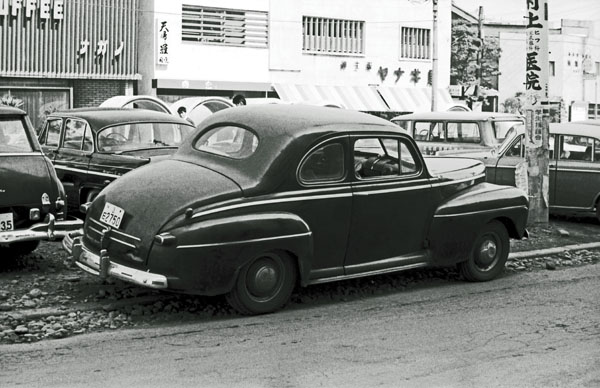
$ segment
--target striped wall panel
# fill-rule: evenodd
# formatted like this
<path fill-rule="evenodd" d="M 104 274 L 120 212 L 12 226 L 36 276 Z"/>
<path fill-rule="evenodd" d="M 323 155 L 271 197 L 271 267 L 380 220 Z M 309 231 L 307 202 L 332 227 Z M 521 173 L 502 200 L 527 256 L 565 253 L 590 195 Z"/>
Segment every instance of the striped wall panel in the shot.
<path fill-rule="evenodd" d="M 15 77 L 30 77 L 116 79 L 136 79 L 136 29 L 138 0 L 64 0 L 64 15 L 62 20 L 53 18 L 45 19 L 41 17 L 39 8 L 34 10 L 28 17 L 24 9 L 19 9 L 16 16 L 0 14 L 0 76 Z M 84 41 L 90 42 L 86 53 L 80 53 Z M 102 43 L 106 41 L 106 52 L 101 54 Z M 120 55 L 116 54 L 121 46 Z M 43 0 L 37 0 L 38 6 Z"/>

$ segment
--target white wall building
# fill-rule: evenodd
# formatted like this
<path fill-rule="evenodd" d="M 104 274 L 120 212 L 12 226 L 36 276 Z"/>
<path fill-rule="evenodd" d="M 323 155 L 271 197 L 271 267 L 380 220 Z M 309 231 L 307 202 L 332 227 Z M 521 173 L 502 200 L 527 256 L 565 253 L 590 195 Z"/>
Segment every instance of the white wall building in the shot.
<path fill-rule="evenodd" d="M 137 92 L 172 101 L 183 96 L 218 95 L 231 98 L 238 93 L 246 97 L 275 96 L 288 100 L 326 100 L 354 109 L 370 111 L 402 111 L 429 110 L 431 105 L 428 75 L 432 68 L 433 23 L 432 0 L 216 0 L 144 0 L 142 4 L 138 70 L 142 76 Z M 435 76 L 439 89 L 438 108 L 443 109 L 452 103 L 447 92 L 449 81 L 451 29 L 451 0 L 438 0 L 438 70 Z"/>

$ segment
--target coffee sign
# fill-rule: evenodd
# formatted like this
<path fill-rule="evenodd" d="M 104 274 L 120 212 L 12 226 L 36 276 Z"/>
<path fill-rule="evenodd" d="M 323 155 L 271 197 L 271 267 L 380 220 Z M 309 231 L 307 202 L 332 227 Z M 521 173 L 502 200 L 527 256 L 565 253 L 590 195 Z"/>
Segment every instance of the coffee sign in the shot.
<path fill-rule="evenodd" d="M 39 13 L 39 18 L 47 20 L 51 19 L 56 20 L 62 20 L 64 17 L 64 0 L 0 0 L 0 18 L 5 18 L 9 16 L 16 17 L 24 14 L 27 18 L 31 18 L 35 13 Z"/>

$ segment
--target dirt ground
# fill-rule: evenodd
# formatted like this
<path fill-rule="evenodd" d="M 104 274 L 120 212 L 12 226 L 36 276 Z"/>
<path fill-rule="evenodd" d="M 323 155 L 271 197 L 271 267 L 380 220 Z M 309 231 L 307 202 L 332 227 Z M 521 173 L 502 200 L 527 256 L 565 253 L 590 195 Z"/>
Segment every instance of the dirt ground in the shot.
<path fill-rule="evenodd" d="M 92 331 L 114 330 L 124 327 L 154 324 L 167 321 L 236 315 L 222 297 L 199 297 L 170 294 L 139 287 L 114 279 L 102 283 L 98 278 L 85 273 L 73 264 L 59 242 L 44 242 L 34 253 L 12 261 L 4 260 L 0 263 L 0 343 L 29 342 L 69 336 Z M 290 304 L 317 304 L 323 301 L 342 301 L 367 295 L 374 295 L 415 286 L 431 280 L 447 282 L 462 281 L 454 267 L 408 271 L 402 273 L 370 277 L 314 286 L 294 291 Z M 600 223 L 592 218 L 575 219 L 553 217 L 548 225 L 529 227 L 530 236 L 527 240 L 511 241 L 511 251 L 516 252 L 600 241 Z M 505 273 L 550 269 L 594 263 L 598 262 L 599 252 L 582 251 L 576 253 L 509 261 Z M 548 261 L 552 262 L 553 268 L 548 268 Z"/>

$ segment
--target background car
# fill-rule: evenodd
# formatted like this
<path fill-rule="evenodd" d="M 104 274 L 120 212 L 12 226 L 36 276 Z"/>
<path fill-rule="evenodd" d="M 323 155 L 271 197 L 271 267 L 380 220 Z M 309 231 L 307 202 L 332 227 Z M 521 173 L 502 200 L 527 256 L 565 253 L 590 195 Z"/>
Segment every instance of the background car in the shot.
<path fill-rule="evenodd" d="M 521 116 L 513 114 L 492 112 L 463 112 L 451 111 L 449 112 L 436 112 L 416 113 L 394 117 L 392 121 L 407 131 L 417 142 L 424 155 L 435 155 L 442 151 L 446 154 L 458 154 L 462 152 L 472 152 L 477 151 L 488 152 L 499 147 L 508 132 L 513 126 L 523 124 L 525 119 Z"/>
<path fill-rule="evenodd" d="M 152 161 L 167 157 L 173 154 L 186 136 L 195 129 L 188 121 L 170 114 L 147 110 L 137 109 L 83 108 L 53 113 L 48 117 L 39 136 L 39 140 L 45 153 L 53 163 L 69 197 L 69 205 L 73 211 L 78 211 L 81 204 L 89 202 L 111 181 L 133 169 Z"/>
<path fill-rule="evenodd" d="M 267 313 L 284 306 L 296 284 L 307 285 L 433 265 L 458 265 L 466 280 L 487 281 L 502 273 L 509 250 L 509 237 L 522 238 L 528 213 L 528 199 L 520 189 L 484 183 L 484 165 L 479 161 L 457 158 L 423 159 L 412 139 L 387 120 L 356 112 L 332 108 L 269 104 L 226 109 L 207 118 L 171 159 L 132 171 L 103 190 L 87 211 L 83 237 L 77 237 L 70 248 L 79 267 L 100 277 L 112 276 L 147 287 L 205 295 L 227 294 L 230 304 L 243 314 Z"/>
<path fill-rule="evenodd" d="M 33 129 L 25 112 L 17 108 L 0 107 L 0 259 L 29 253 L 37 247 L 40 240 L 51 240 L 63 237 L 68 233 L 81 228 L 83 224 L 81 220 L 73 218 L 67 219 L 66 208 L 66 195 L 51 163 L 43 154 L 38 143 Z"/>
<path fill-rule="evenodd" d="M 600 221 L 600 120 L 586 120 L 577 122 L 555 123 L 549 123 L 549 199 L 550 211 L 554 213 L 594 213 Z M 513 186 L 517 184 L 515 177 L 517 166 L 525 161 L 525 128 L 522 124 L 510 131 L 497 153 L 490 155 L 465 154 L 464 156 L 480 158 L 486 164 L 486 178 L 488 182 Z"/>

